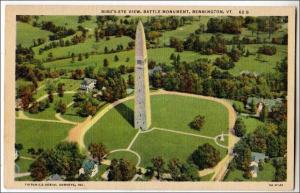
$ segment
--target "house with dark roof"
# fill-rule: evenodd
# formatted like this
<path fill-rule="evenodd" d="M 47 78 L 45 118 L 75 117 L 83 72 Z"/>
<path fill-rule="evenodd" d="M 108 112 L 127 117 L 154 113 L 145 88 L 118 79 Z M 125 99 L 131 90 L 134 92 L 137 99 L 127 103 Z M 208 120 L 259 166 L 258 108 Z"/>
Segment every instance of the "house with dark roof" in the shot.
<path fill-rule="evenodd" d="M 80 86 L 80 89 L 86 91 L 86 92 L 90 92 L 94 89 L 96 84 L 96 80 L 95 79 L 85 78 L 84 79 Z"/>

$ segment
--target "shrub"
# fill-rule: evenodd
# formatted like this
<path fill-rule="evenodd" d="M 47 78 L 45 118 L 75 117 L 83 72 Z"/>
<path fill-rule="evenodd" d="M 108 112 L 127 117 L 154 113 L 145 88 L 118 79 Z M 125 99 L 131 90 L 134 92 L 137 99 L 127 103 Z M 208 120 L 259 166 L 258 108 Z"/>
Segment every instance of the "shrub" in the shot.
<path fill-rule="evenodd" d="M 268 55 L 272 55 L 276 54 L 277 50 L 275 46 L 263 45 L 265 46 L 260 47 L 257 52 L 263 54 Z"/>
<path fill-rule="evenodd" d="M 219 67 L 224 70 L 227 70 L 234 67 L 234 63 L 232 59 L 230 57 L 226 56 L 221 56 L 223 57 L 216 58 L 215 63 L 214 61 L 214 65 L 215 65 Z"/>
<path fill-rule="evenodd" d="M 197 130 L 200 130 L 203 126 L 205 122 L 205 117 L 200 115 L 199 115 L 195 117 L 193 121 L 192 121 L 190 125 L 191 125 L 191 127 Z"/>

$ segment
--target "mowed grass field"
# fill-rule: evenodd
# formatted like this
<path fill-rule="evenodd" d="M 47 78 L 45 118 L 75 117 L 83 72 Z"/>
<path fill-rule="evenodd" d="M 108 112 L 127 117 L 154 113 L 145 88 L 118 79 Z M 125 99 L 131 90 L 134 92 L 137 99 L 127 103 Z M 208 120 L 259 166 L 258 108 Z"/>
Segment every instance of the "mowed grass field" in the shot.
<path fill-rule="evenodd" d="M 20 143 L 23 145 L 23 149 L 20 151 L 20 155 L 23 156 L 30 156 L 27 152 L 28 148 L 33 148 L 37 149 L 39 148 L 48 149 L 53 147 L 58 143 L 67 138 L 68 132 L 73 126 L 74 125 L 57 123 L 48 122 L 44 122 L 25 120 L 16 120 L 16 142 L 14 143 Z"/>
<path fill-rule="evenodd" d="M 191 136 L 159 130 L 154 130 L 147 133 L 143 133 L 139 135 L 132 147 L 132 149 L 138 153 L 141 157 L 141 162 L 140 166 L 146 167 L 152 165 L 150 160 L 154 157 L 160 156 L 167 162 L 173 158 L 177 158 L 183 162 L 187 162 L 189 157 L 196 148 L 200 145 L 207 143 L 213 145 L 216 149 L 220 151 L 222 157 L 226 156 L 226 149 L 220 147 L 215 144 L 213 140 Z"/>
<path fill-rule="evenodd" d="M 170 95 L 156 95 L 151 97 L 152 123 L 152 127 L 156 127 L 208 136 L 213 137 L 222 133 L 228 133 L 228 113 L 226 108 L 220 104 L 211 101 L 189 97 Z M 225 155 L 226 149 L 217 146 L 213 140 L 191 136 L 166 131 L 154 130 L 153 131 L 139 134 L 136 140 L 133 144 L 132 149 L 140 154 L 142 158 L 142 165 L 145 166 L 150 163 L 151 158 L 156 155 L 163 155 L 167 159 L 178 157 L 183 161 L 187 161 L 187 157 L 197 146 L 207 142 L 213 145 L 221 151 L 222 155 Z M 138 131 L 137 129 L 133 128 L 133 99 L 117 106 L 104 115 L 86 134 L 84 138 L 85 145 L 87 146 L 91 143 L 97 143 L 101 142 L 106 145 L 109 151 L 117 149 L 126 149 Z M 189 124 L 198 114 L 205 116 L 205 123 L 203 128 L 200 132 L 190 128 Z M 123 155 L 129 159 L 132 159 L 129 152 Z"/>
<path fill-rule="evenodd" d="M 42 30 L 29 24 L 20 22 L 17 22 L 16 30 L 17 35 L 16 40 L 17 45 L 20 44 L 25 47 L 31 47 L 29 46 L 33 45 L 33 39 L 37 40 L 39 38 L 45 39 L 46 41 L 50 38 L 47 37 L 53 33 L 45 30 Z"/>

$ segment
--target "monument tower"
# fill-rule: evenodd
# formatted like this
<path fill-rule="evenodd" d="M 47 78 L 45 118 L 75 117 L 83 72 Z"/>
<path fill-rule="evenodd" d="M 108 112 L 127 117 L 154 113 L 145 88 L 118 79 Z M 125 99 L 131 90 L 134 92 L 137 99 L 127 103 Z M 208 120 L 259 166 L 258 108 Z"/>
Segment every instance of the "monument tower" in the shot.
<path fill-rule="evenodd" d="M 145 130 L 149 128 L 151 124 L 151 108 L 150 103 L 149 86 L 148 67 L 148 63 L 146 46 L 146 42 L 143 25 L 141 21 L 139 21 L 136 31 L 135 48 L 135 95 L 134 118 L 134 128 Z"/>

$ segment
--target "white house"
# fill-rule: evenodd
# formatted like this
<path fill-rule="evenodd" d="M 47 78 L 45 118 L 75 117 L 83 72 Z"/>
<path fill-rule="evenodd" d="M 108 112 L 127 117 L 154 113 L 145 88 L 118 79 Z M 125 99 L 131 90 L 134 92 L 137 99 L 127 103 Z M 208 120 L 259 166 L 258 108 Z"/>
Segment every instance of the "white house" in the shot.
<path fill-rule="evenodd" d="M 83 90 L 85 90 L 87 92 L 91 92 L 95 87 L 96 81 L 95 79 L 85 78 L 84 79 L 81 85 L 80 84 L 80 89 Z"/>
<path fill-rule="evenodd" d="M 259 166 L 258 166 L 260 161 L 265 161 L 266 157 L 267 158 L 269 157 L 267 156 L 263 153 L 251 152 L 251 156 L 252 160 L 250 164 L 251 171 L 250 172 L 252 177 L 255 178 L 256 178 L 259 170 Z"/>

